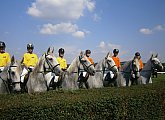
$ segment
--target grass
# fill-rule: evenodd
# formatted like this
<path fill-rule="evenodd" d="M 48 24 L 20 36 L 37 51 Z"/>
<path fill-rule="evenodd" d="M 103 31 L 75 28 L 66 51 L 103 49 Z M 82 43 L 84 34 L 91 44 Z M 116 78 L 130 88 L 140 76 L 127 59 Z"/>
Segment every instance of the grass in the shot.
<path fill-rule="evenodd" d="M 35 114 L 39 119 L 40 117 L 47 118 L 42 116 L 52 114 L 54 114 L 54 112 L 58 113 L 58 115 L 68 116 L 68 114 L 72 115 L 74 116 L 77 111 L 82 112 L 80 113 L 85 113 L 89 111 L 94 115 L 92 118 L 96 118 L 95 113 L 98 109 L 101 110 L 108 106 L 107 110 L 112 107 L 112 109 L 118 110 L 119 105 L 121 108 L 121 105 L 114 102 L 112 101 L 118 101 L 118 102 L 123 100 L 127 101 L 131 101 L 133 107 L 138 107 L 136 106 L 141 105 L 141 99 L 149 100 L 147 99 L 149 98 L 144 98 L 148 95 L 154 98 L 155 94 L 158 96 L 162 96 L 156 93 L 163 93 L 161 92 L 165 90 L 165 76 L 164 74 L 160 74 L 159 73 L 158 78 L 153 78 L 153 84 L 144 85 L 140 85 L 128 87 L 113 88 L 111 87 L 96 89 L 91 89 L 87 90 L 85 89 L 81 90 L 69 91 L 59 90 L 61 91 L 50 91 L 42 93 L 37 93 L 29 95 L 30 94 L 1 94 L 0 97 L 0 118 L 4 118 L 4 116 L 9 119 L 14 118 L 14 119 L 20 116 L 22 120 L 22 114 L 26 116 L 27 119 L 31 119 L 31 117 L 28 117 L 28 112 L 32 117 L 35 112 Z M 165 104 L 165 101 L 155 99 L 157 100 L 154 101 L 161 101 L 162 104 Z M 10 114 L 11 112 L 13 114 L 14 111 L 14 117 L 11 117 Z M 165 109 L 165 108 L 164 107 L 159 109 L 162 109 L 160 110 Z M 119 114 L 117 113 L 113 113 L 114 115 Z M 162 97 L 165 97 L 164 93 Z M 153 103 L 154 106 L 157 103 Z M 72 111 L 75 111 L 73 115 Z M 120 113 L 122 111 L 116 111 Z M 152 102 L 155 100 L 151 101 L 150 100 L 148 101 Z M 124 101 L 124 106 L 126 106 L 125 103 Z M 144 103 L 146 102 L 142 100 Z M 110 104 L 106 103 L 110 102 Z M 123 108 L 121 109 L 125 109 L 127 108 Z M 75 117 L 78 116 L 77 114 Z M 132 112 L 132 107 L 131 110 Z"/>

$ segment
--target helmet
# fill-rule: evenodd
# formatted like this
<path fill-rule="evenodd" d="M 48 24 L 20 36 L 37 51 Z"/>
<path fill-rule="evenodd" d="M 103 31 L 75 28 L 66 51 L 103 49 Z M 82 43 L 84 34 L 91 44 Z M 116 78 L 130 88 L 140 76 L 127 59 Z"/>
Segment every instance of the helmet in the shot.
<path fill-rule="evenodd" d="M 140 56 L 140 54 L 141 53 L 137 52 L 136 51 L 135 56 Z"/>
<path fill-rule="evenodd" d="M 27 49 L 34 49 L 34 48 L 33 44 L 27 44 Z"/>
<path fill-rule="evenodd" d="M 91 51 L 90 50 L 86 50 L 85 54 L 86 53 L 87 54 L 91 54 Z"/>
<path fill-rule="evenodd" d="M 64 52 L 65 52 L 63 48 L 60 48 L 58 52 L 60 53 L 58 54 L 64 54 Z"/>
<path fill-rule="evenodd" d="M 114 49 L 113 52 L 114 53 L 119 53 L 119 50 L 118 49 Z"/>
<path fill-rule="evenodd" d="M 0 46 L 1 48 L 5 48 L 6 46 L 4 42 L 0 41 Z"/>

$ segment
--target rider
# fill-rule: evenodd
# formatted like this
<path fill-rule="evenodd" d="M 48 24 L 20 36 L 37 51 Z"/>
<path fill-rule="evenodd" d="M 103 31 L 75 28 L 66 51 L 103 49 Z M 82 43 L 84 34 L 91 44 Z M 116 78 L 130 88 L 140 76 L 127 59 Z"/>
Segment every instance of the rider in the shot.
<path fill-rule="evenodd" d="M 120 49 L 115 49 L 113 50 L 113 54 L 112 58 L 114 61 L 118 69 L 119 71 L 121 66 L 120 64 L 120 60 L 118 56 L 119 50 Z M 115 78 L 115 74 L 111 71 L 109 72 L 103 76 L 106 76 L 104 77 L 108 79 L 108 75 L 109 75 L 111 79 Z"/>
<path fill-rule="evenodd" d="M 29 72 L 31 72 L 36 65 L 38 61 L 38 59 L 37 55 L 33 53 L 34 46 L 32 45 L 34 44 L 27 44 L 27 53 L 24 54 L 22 62 L 24 66 L 28 68 L 28 71 L 25 67 L 23 70 L 21 77 L 21 80 L 23 83 L 25 75 Z"/>
<path fill-rule="evenodd" d="M 91 63 L 92 64 L 94 64 L 93 59 L 89 56 L 91 55 L 91 51 L 90 50 L 86 50 L 85 53 L 86 56 Z"/>
<path fill-rule="evenodd" d="M 140 71 L 143 69 L 143 63 L 141 59 L 141 56 L 139 52 L 136 52 L 135 55 L 136 58 L 138 58 L 140 66 L 139 72 Z"/>
<path fill-rule="evenodd" d="M 64 52 L 65 52 L 63 48 L 61 48 L 58 50 L 59 56 L 58 58 L 57 56 L 57 60 L 60 65 L 61 70 L 65 71 L 67 68 L 67 63 L 65 58 L 64 57 Z"/>
<path fill-rule="evenodd" d="M 79 81 L 78 79 L 79 83 L 79 87 L 81 88 L 82 86 L 82 82 L 84 82 L 87 89 L 88 88 L 89 88 L 88 82 L 87 82 L 89 75 L 90 74 L 86 74 L 88 73 L 84 71 L 82 72 L 81 72 L 79 76 Z M 85 54 L 87 58 L 90 62 L 90 63 L 94 65 L 93 59 L 90 57 L 91 53 L 91 51 L 89 49 L 85 51 Z"/>
<path fill-rule="evenodd" d="M 9 53 L 5 52 L 5 50 L 6 46 L 4 42 L 0 41 L 0 72 L 2 72 L 5 66 L 11 61 Z"/>
<path fill-rule="evenodd" d="M 113 54 L 112 58 L 114 61 L 118 69 L 119 70 L 121 66 L 120 64 L 120 60 L 118 56 L 117 58 L 119 51 L 118 49 L 114 49 L 113 51 L 114 55 Z"/>

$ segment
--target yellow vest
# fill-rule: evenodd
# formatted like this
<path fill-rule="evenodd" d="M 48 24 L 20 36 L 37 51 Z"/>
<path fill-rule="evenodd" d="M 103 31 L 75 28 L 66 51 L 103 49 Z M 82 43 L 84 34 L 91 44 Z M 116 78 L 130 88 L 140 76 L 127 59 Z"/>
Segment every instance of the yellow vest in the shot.
<path fill-rule="evenodd" d="M 66 59 L 59 57 L 57 57 L 57 60 L 60 65 L 60 68 L 63 69 L 67 69 L 67 66 Z"/>
<path fill-rule="evenodd" d="M 7 52 L 3 53 L 0 53 L 0 67 L 5 67 L 7 64 L 8 63 L 11 61 L 9 53 L 5 53 Z"/>
<path fill-rule="evenodd" d="M 25 53 L 23 59 L 23 64 L 24 64 L 28 67 L 33 66 L 31 67 L 35 67 L 38 61 L 38 58 L 36 54 L 32 53 L 33 54 L 27 53 Z"/>

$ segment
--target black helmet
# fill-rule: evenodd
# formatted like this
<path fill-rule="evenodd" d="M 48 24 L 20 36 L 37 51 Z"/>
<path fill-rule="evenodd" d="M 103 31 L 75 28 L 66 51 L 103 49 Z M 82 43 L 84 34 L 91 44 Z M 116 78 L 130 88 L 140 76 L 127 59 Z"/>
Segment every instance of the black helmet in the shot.
<path fill-rule="evenodd" d="M 140 54 L 141 53 L 137 52 L 136 51 L 135 56 L 140 56 Z"/>
<path fill-rule="evenodd" d="M 87 54 L 91 54 L 91 51 L 90 50 L 86 50 L 85 54 L 86 53 Z"/>
<path fill-rule="evenodd" d="M 114 53 L 119 53 L 119 50 L 118 49 L 114 49 L 113 52 Z"/>
<path fill-rule="evenodd" d="M 0 46 L 1 48 L 5 48 L 6 46 L 4 42 L 0 41 Z"/>
<path fill-rule="evenodd" d="M 65 52 L 63 48 L 60 48 L 58 52 L 60 53 L 58 54 L 64 54 L 64 52 Z"/>
<path fill-rule="evenodd" d="M 34 48 L 33 44 L 27 44 L 27 49 L 34 49 Z"/>

